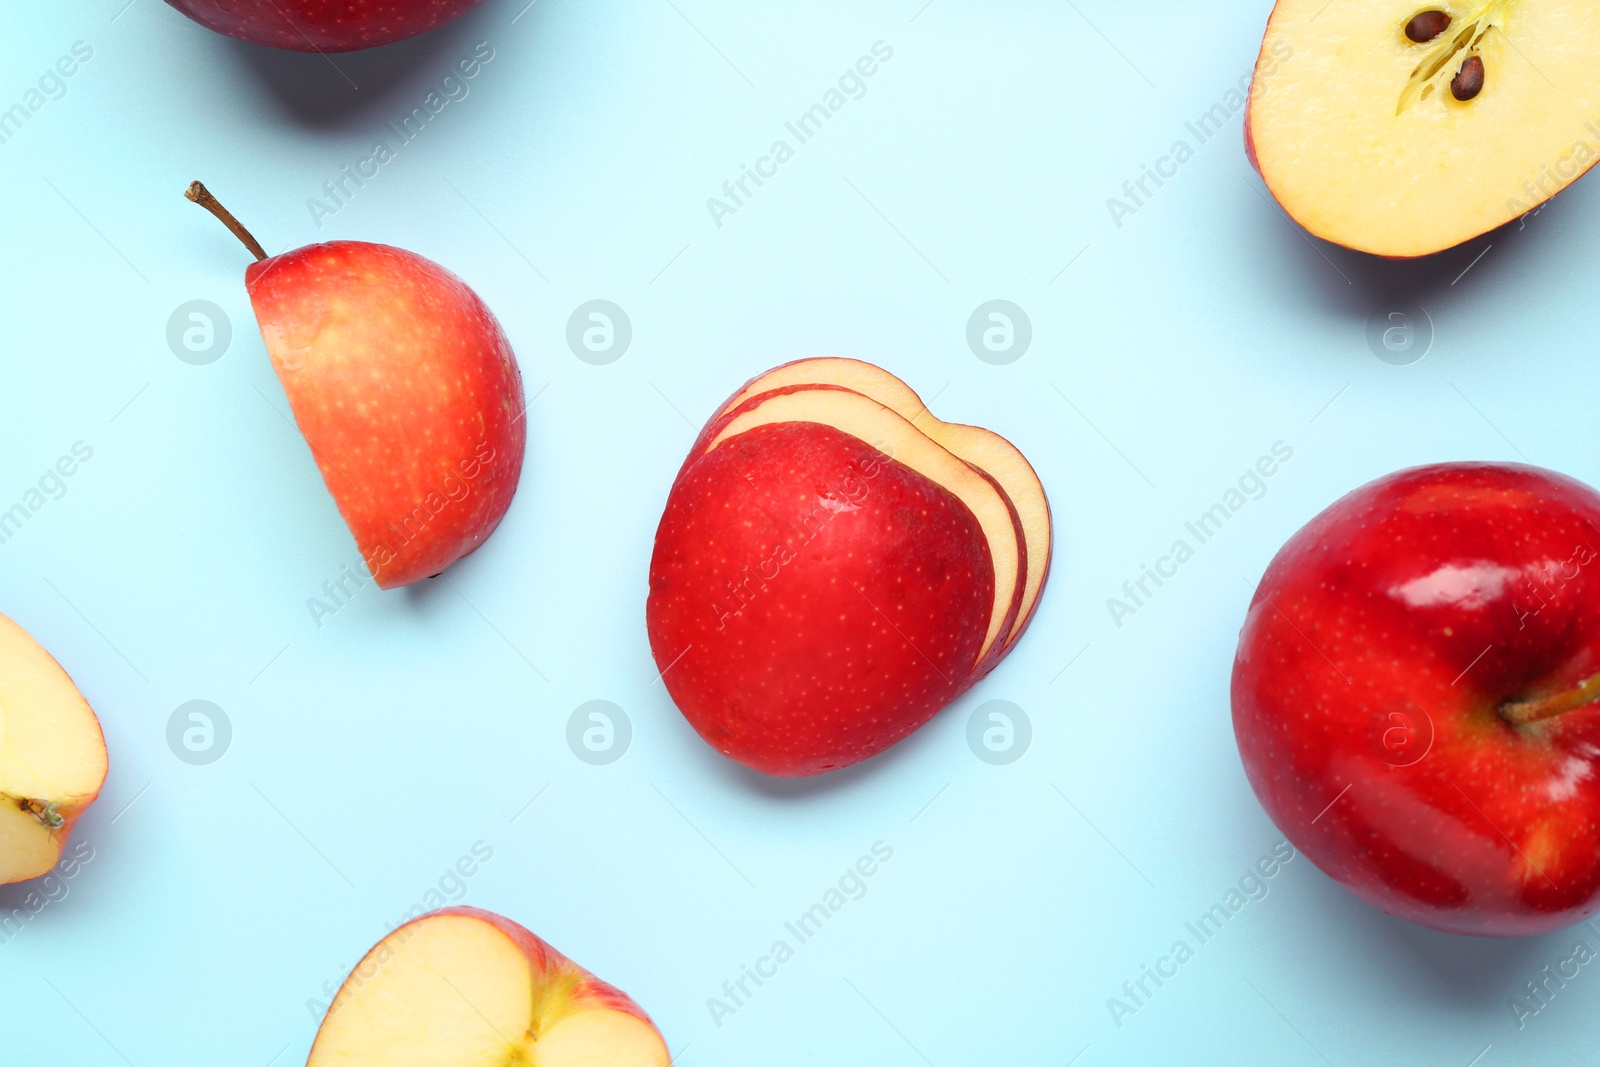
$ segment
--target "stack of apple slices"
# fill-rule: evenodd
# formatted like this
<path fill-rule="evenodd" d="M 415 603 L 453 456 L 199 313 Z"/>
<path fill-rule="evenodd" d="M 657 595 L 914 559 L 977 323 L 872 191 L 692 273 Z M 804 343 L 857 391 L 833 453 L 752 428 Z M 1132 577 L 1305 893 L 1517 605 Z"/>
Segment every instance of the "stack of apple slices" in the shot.
<path fill-rule="evenodd" d="M 647 1015 L 627 995 L 594 977 L 523 927 L 494 913 L 456 906 L 422 916 L 389 934 L 359 963 L 335 997 L 311 1051 L 307 1067 L 619 1067 L 668 1067 L 671 1059 L 663 1039 Z"/>
<path fill-rule="evenodd" d="M 107 773 L 107 753 L 99 721 L 64 669 L 29 635 L 13 621 L 0 614 L 0 885 L 44 876 L 56 865 L 78 818 L 98 796 Z"/>
<path fill-rule="evenodd" d="M 679 473 L 657 533 L 647 614 L 653 652 L 670 695 L 698 732 L 723 754 L 764 773 L 794 777 L 839 769 L 875 755 L 907 736 L 990 671 L 1013 648 L 1032 617 L 1047 576 L 1051 552 L 1051 516 L 1043 487 L 1017 448 L 989 430 L 938 421 L 905 383 L 877 366 L 850 359 L 820 358 L 783 365 L 746 383 L 708 422 Z"/>

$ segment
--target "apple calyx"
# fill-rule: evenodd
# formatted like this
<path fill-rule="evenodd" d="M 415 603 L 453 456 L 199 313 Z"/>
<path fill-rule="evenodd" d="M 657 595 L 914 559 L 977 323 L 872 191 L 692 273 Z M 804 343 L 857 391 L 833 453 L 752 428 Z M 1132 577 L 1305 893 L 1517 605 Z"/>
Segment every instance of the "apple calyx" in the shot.
<path fill-rule="evenodd" d="M 1571 688 L 1546 697 L 1502 703 L 1497 712 L 1502 719 L 1514 726 L 1526 725 L 1544 720 L 1600 701 L 1600 673 L 1588 678 Z"/>
<path fill-rule="evenodd" d="M 46 828 L 52 830 L 59 829 L 66 820 L 58 811 L 58 803 L 41 801 L 36 799 L 4 796 L 5 800 L 14 801 L 20 810 L 34 817 Z"/>
<path fill-rule="evenodd" d="M 186 198 L 204 208 L 221 221 L 246 247 L 254 256 L 258 262 L 269 258 L 264 249 L 254 236 L 218 201 L 199 180 L 191 182 L 185 193 Z"/>

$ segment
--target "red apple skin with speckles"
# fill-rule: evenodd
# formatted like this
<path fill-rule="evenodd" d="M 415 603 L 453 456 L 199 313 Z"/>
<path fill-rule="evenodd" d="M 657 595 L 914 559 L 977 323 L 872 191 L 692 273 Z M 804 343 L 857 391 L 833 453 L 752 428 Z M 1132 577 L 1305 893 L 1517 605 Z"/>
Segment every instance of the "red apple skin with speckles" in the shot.
<path fill-rule="evenodd" d="M 504 331 L 476 293 L 452 273 L 415 253 L 379 244 L 343 241 L 309 246 L 251 264 L 245 282 L 271 359 L 322 475 L 380 588 L 396 588 L 437 574 L 481 545 L 501 522 L 518 485 L 526 444 L 521 374 Z"/>
<path fill-rule="evenodd" d="M 1600 705 L 1589 704 L 1534 723 L 1515 726 L 1500 713 L 1507 703 L 1547 698 L 1600 673 L 1600 494 L 1564 475 L 1519 465 L 1451 463 L 1400 471 L 1354 491 L 1321 513 L 1283 547 L 1261 580 L 1242 632 L 1232 680 L 1233 724 L 1248 780 L 1278 828 L 1327 874 L 1385 912 L 1443 931 L 1498 936 L 1538 934 L 1579 922 L 1600 908 Z"/>
<path fill-rule="evenodd" d="M 967 506 L 949 490 L 844 431 L 815 422 L 767 424 L 729 439 L 686 465 L 671 490 L 651 559 L 647 623 L 652 650 L 670 696 L 699 734 L 721 753 L 759 772 L 784 778 L 834 771 L 870 758 L 906 737 L 969 687 L 994 604 L 993 566 L 983 531 Z"/>
<path fill-rule="evenodd" d="M 169 5 L 213 31 L 259 45 L 305 52 L 343 52 L 386 44 L 424 33 L 454 19 L 479 5 L 483 0 L 168 0 Z"/>

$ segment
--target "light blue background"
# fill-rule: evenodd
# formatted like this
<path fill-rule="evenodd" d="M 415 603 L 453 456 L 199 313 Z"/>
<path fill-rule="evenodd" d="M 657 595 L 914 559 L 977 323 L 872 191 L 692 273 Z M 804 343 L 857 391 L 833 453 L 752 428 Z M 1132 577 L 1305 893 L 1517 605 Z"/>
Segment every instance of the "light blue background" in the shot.
<path fill-rule="evenodd" d="M 1120 1029 L 1105 1004 L 1280 840 L 1244 781 L 1231 733 L 1226 683 L 1251 585 L 1283 539 L 1347 489 L 1400 466 L 1459 457 L 1531 461 L 1599 482 L 1595 427 L 1599 184 L 1581 184 L 1533 219 L 1419 264 L 1387 264 L 1310 242 L 1270 203 L 1242 155 L 1238 117 L 1119 229 L 1105 205 L 1250 70 L 1269 5 L 947 0 L 738 4 L 724 0 L 495 0 L 438 34 L 373 53 L 325 58 L 264 52 L 211 34 L 154 0 L 34 4 L 0 36 L 0 108 L 16 101 L 80 39 L 95 55 L 0 152 L 5 211 L 0 506 L 10 506 L 79 439 L 95 456 L 0 552 L 0 606 L 60 657 L 100 712 L 113 760 L 107 789 L 78 832 L 96 857 L 0 954 L 0 1059 L 9 1067 L 301 1064 L 317 1027 L 307 1007 L 479 840 L 495 850 L 464 898 L 517 919 L 644 1004 L 688 1067 L 764 1064 L 1442 1063 L 1554 1062 L 1592 1050 L 1600 976 L 1589 967 L 1520 1032 L 1506 1002 L 1590 929 L 1503 943 L 1438 935 L 1380 915 L 1297 859 Z M 699 423 L 745 378 L 785 360 L 831 352 L 874 360 L 905 377 L 945 417 L 997 428 L 1034 460 L 1054 503 L 1058 542 L 1052 579 L 1031 633 L 986 681 L 884 759 L 818 782 L 762 782 L 718 757 L 691 732 L 656 681 L 642 621 L 651 541 L 671 478 Z M 484 549 L 423 590 L 362 594 L 318 629 L 305 602 L 356 556 L 266 360 L 241 282 L 246 253 L 180 192 L 200 176 L 276 251 L 331 237 L 392 242 L 440 261 L 476 287 L 506 325 L 534 401 L 524 482 L 505 523 Z M 1105 602 L 1280 439 L 1295 457 L 1142 611 L 1115 627 Z M 895 54 L 830 124 L 719 230 L 704 203 L 881 39 Z M 737 1014 L 714 1025 L 706 1003 L 880 839 L 895 858 Z M 482 40 L 495 57 L 418 138 L 319 230 L 305 205 Z M 587 766 L 566 747 L 567 716 L 589 699 L 615 700 L 632 718 L 633 747 L 613 766 Z M 564 343 L 568 315 L 594 297 L 626 308 L 635 339 L 618 363 L 586 365 Z M 996 297 L 1026 309 L 1035 340 L 1020 362 L 992 367 L 966 347 L 967 316 Z M 235 735 L 221 762 L 190 767 L 167 749 L 166 720 L 191 698 L 223 706 Z M 1032 748 L 1010 767 L 980 763 L 965 743 L 971 710 L 1000 698 L 1031 716 Z M 235 337 L 211 366 L 180 363 L 164 338 L 173 309 L 198 298 L 226 308 Z M 1417 301 L 1437 328 L 1430 354 L 1410 367 L 1380 362 L 1364 339 L 1368 315 Z"/>

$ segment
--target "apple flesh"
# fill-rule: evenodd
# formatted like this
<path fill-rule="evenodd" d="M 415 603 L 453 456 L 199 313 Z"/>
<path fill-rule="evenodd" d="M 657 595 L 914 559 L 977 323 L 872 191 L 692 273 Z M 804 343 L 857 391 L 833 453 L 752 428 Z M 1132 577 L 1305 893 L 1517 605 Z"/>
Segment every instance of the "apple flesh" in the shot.
<path fill-rule="evenodd" d="M 1600 157 L 1600 6 L 1575 0 L 1464 0 L 1419 5 L 1411 0 L 1382 0 L 1328 5 L 1325 0 L 1279 0 L 1271 15 L 1252 86 L 1245 125 L 1247 150 L 1268 188 L 1289 215 L 1314 235 L 1347 247 L 1392 258 L 1416 257 L 1450 248 L 1528 213 L 1583 175 Z"/>
<path fill-rule="evenodd" d="M 41 877 L 56 865 L 79 817 L 97 799 L 108 771 L 107 753 L 99 721 L 64 669 L 16 623 L 0 614 L 0 885 Z"/>
<path fill-rule="evenodd" d="M 504 331 L 476 293 L 452 273 L 413 252 L 378 244 L 338 240 L 259 259 L 246 269 L 246 285 L 269 356 L 325 481 L 378 586 L 392 589 L 434 576 L 479 547 L 499 525 L 516 491 L 525 452 L 524 395 L 520 372 Z M 210 195 L 197 182 L 190 197 L 213 211 Z"/>
<path fill-rule="evenodd" d="M 421 34 L 454 19 L 477 6 L 483 0 L 167 0 L 172 7 L 213 31 L 259 45 L 306 52 L 343 52 L 386 44 Z"/>
<path fill-rule="evenodd" d="M 1232 681 L 1233 724 L 1247 777 L 1276 826 L 1327 874 L 1382 910 L 1436 929 L 1480 935 L 1532 935 L 1576 923 L 1600 910 L 1600 585 L 1600 494 L 1565 476 L 1526 466 L 1454 463 L 1406 470 L 1371 483 L 1336 502 L 1290 539 L 1265 572 L 1242 630 Z"/>
<path fill-rule="evenodd" d="M 336 995 L 311 1050 L 307 1067 L 504 1067 L 511 1064 L 550 1067 L 667 1067 L 672 1062 L 662 1037 L 644 1011 L 625 994 L 593 976 L 521 926 L 498 915 L 470 907 L 453 907 L 420 917 L 394 931 L 367 954 Z"/>
<path fill-rule="evenodd" d="M 652 650 L 670 696 L 698 732 L 718 751 L 755 770 L 777 776 L 813 775 L 853 765 L 901 741 L 988 672 L 1008 650 L 1025 597 L 1030 549 L 1018 510 L 998 479 L 952 452 L 895 410 L 842 384 L 794 380 L 739 392 L 709 422 L 673 486 L 657 535 L 646 614 Z"/>

